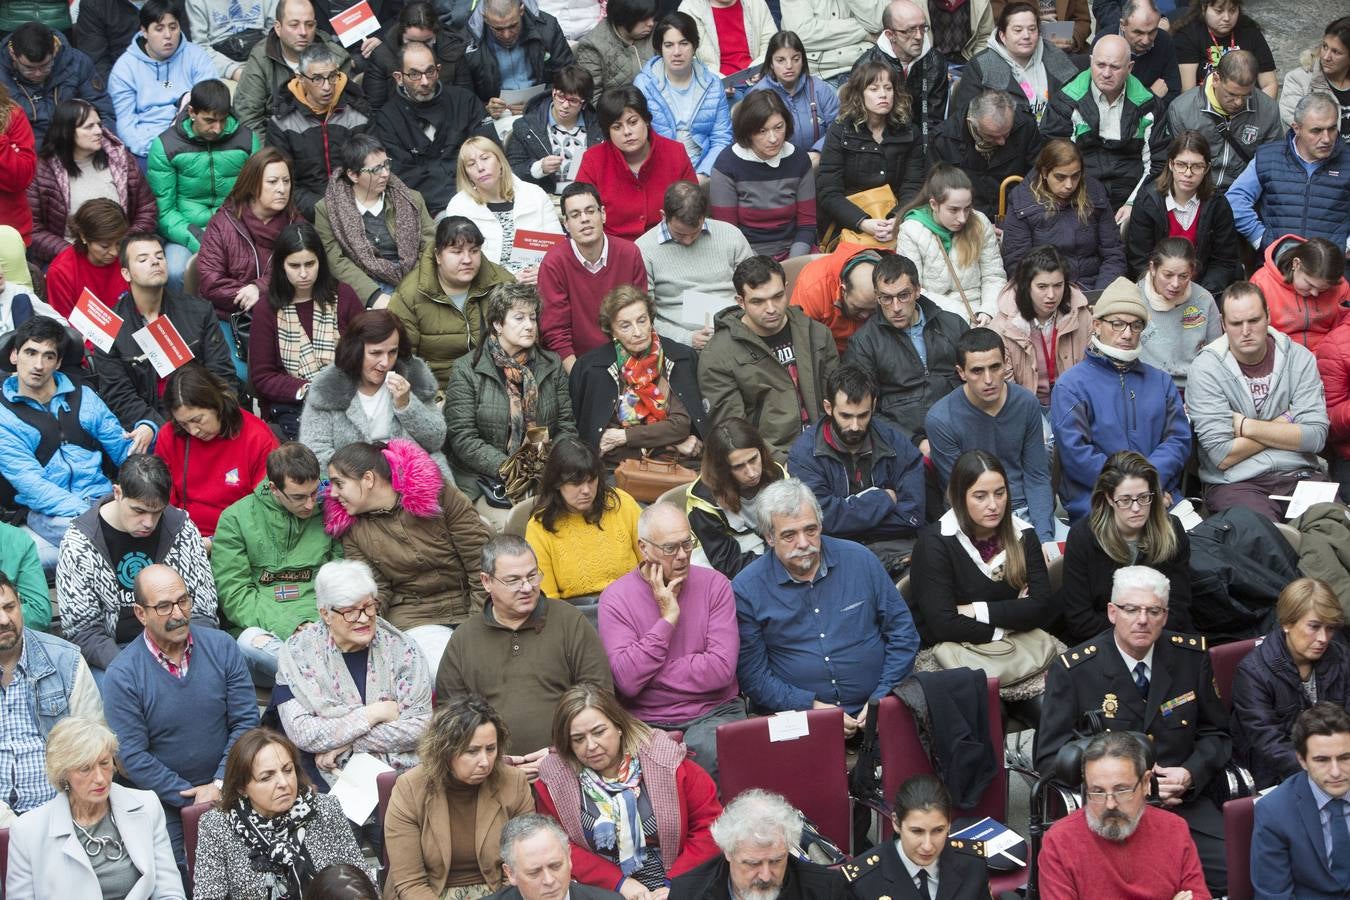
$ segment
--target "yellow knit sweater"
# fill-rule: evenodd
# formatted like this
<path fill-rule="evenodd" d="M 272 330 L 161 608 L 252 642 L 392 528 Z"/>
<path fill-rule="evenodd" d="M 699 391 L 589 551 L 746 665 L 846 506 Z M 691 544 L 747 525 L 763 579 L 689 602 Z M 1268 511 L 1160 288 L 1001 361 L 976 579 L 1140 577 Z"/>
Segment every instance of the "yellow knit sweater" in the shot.
<path fill-rule="evenodd" d="M 637 526 L 640 509 L 636 501 L 624 491 L 618 489 L 619 507 L 604 511 L 599 527 L 588 524 L 580 514 L 568 513 L 556 521 L 556 532 L 549 532 L 537 518 L 530 517 L 526 529 L 526 540 L 535 551 L 543 578 L 541 589 L 546 596 L 562 599 L 599 594 L 615 580 L 633 570 L 638 563 Z"/>

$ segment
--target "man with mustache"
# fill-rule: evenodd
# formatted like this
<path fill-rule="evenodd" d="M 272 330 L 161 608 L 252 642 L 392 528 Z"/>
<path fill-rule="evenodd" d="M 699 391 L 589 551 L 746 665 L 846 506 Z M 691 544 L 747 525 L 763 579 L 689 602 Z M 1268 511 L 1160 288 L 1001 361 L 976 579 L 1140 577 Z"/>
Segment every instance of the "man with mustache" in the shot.
<path fill-rule="evenodd" d="M 241 651 L 231 635 L 214 628 L 192 629 L 192 596 L 180 574 L 168 565 L 156 564 L 143 568 L 134 580 L 135 615 L 144 630 L 109 667 L 103 683 L 108 724 L 118 736 L 121 763 L 132 786 L 156 792 L 164 806 L 169 834 L 181 870 L 185 864 L 181 810 L 191 805 L 219 801 L 228 750 L 242 733 L 260 724 L 255 690 Z"/>
<path fill-rule="evenodd" d="M 1092 737 L 1083 753 L 1083 807 L 1058 822 L 1048 831 L 1039 860 L 1040 892 L 1045 900 L 1098 897 L 1203 900 L 1211 896 L 1203 877 L 1197 852 L 1181 817 L 1147 803 L 1149 776 L 1142 743 L 1136 734 L 1109 732 Z"/>
<path fill-rule="evenodd" d="M 1098 783 L 1097 789 L 1114 792 L 1117 802 L 1133 798 L 1128 789 L 1146 775 L 1156 780 L 1163 807 L 1180 815 L 1188 825 L 1208 886 L 1215 896 L 1225 895 L 1227 882 L 1222 815 L 1206 790 L 1215 778 L 1221 778 L 1232 752 L 1226 710 L 1219 699 L 1204 637 L 1164 632 L 1171 586 L 1164 575 L 1146 566 L 1127 566 L 1116 571 L 1107 614 L 1113 628 L 1059 655 L 1047 673 L 1040 725 L 1036 733 L 1035 760 L 1038 771 L 1049 771 L 1061 747 L 1072 739 L 1086 712 L 1096 714 L 1107 731 L 1143 733 L 1154 747 L 1156 763 L 1148 773 L 1139 765 L 1134 782 L 1116 773 Z M 1175 852 L 1175 841 L 1155 835 L 1159 848 L 1102 859 L 1100 865 L 1086 861 L 1084 844 L 1091 844 L 1101 856 L 1106 849 L 1076 831 L 1086 825 L 1072 826 L 1063 852 L 1083 878 L 1110 877 L 1147 879 L 1152 871 L 1178 873 L 1182 868 L 1157 864 Z M 1095 881 L 1085 881 L 1084 897 L 1169 897 L 1181 889 L 1113 891 Z M 1101 835 L 1109 840 L 1123 840 L 1129 832 L 1121 830 Z M 1097 804 L 1093 814 L 1099 821 L 1110 800 Z M 1081 896 L 1067 889 L 1045 897 Z M 1113 817 L 1106 824 L 1125 824 Z"/>

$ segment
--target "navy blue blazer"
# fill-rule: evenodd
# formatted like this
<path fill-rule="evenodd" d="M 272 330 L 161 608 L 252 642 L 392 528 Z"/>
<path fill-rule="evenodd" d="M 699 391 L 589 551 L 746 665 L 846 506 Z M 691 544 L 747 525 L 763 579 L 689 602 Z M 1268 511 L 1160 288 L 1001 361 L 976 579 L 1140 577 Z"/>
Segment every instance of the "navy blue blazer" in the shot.
<path fill-rule="evenodd" d="M 1255 804 L 1254 827 L 1250 859 L 1254 895 L 1265 900 L 1338 900 L 1350 893 L 1350 883 L 1337 883 L 1333 878 L 1325 852 L 1325 840 L 1317 807 L 1306 772 L 1301 771 L 1286 780 Z"/>

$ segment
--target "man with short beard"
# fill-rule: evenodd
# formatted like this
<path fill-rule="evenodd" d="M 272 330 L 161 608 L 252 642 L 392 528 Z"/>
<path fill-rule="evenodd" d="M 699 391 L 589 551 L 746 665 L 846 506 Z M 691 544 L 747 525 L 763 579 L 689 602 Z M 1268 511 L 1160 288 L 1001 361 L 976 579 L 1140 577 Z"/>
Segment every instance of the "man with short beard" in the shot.
<path fill-rule="evenodd" d="M 1039 859 L 1040 895 L 1045 900 L 1110 897 L 1125 900 L 1203 900 L 1212 896 L 1205 884 L 1197 852 L 1183 818 L 1147 803 L 1148 775 L 1143 743 L 1138 735 L 1126 732 L 1107 732 L 1091 738 L 1083 753 L 1083 807 L 1055 823 L 1046 836 Z"/>

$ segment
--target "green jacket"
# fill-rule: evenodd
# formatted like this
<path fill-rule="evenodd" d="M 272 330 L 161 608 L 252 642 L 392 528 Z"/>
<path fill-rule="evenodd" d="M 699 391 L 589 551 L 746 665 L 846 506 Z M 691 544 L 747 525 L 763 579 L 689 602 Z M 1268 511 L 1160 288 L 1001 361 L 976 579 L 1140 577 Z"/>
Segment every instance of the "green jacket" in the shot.
<path fill-rule="evenodd" d="M 0 32 L 9 33 L 28 21 L 38 21 L 54 30 L 69 33 L 72 27 L 69 4 L 63 0 L 8 0 L 0 3 Z"/>
<path fill-rule="evenodd" d="M 48 586 L 33 539 L 21 528 L 0 522 L 0 569 L 16 587 L 26 627 L 41 632 L 48 632 L 51 624 L 51 606 Z"/>
<path fill-rule="evenodd" d="M 190 230 L 193 225 L 203 231 L 212 215 L 220 208 L 232 188 L 245 162 L 261 145 L 258 135 L 242 125 L 232 116 L 228 117 L 221 135 L 215 142 L 207 142 L 194 135 L 192 121 L 184 114 L 180 114 L 171 127 L 152 141 L 147 162 L 147 178 L 156 198 L 159 211 L 159 232 L 166 240 L 186 247 L 195 254 L 199 249 L 199 238 Z"/>
<path fill-rule="evenodd" d="M 447 297 L 438 280 L 434 243 L 427 245 L 417 266 L 398 286 L 388 309 L 403 322 L 409 337 L 412 353 L 425 361 L 437 379 L 440 392 L 445 392 L 453 363 L 479 344 L 483 335 L 486 295 L 495 284 L 515 282 L 515 277 L 506 269 L 483 257 L 478 273 L 470 285 L 463 312 L 459 310 Z"/>
<path fill-rule="evenodd" d="M 269 30 L 265 38 L 254 46 L 245 64 L 233 98 L 234 111 L 242 124 L 261 134 L 272 113 L 273 100 L 279 88 L 293 78 L 294 72 L 285 62 L 279 37 L 274 30 Z M 316 39 L 324 41 L 337 57 L 339 70 L 354 78 L 353 65 L 349 52 L 329 35 L 320 32 Z"/>
<path fill-rule="evenodd" d="M 485 352 L 476 361 L 473 354 L 464 355 L 452 366 L 444 408 L 447 430 L 446 449 L 457 485 L 473 501 L 482 494 L 476 476 L 496 478 L 499 467 L 508 458 L 505 450 L 510 432 L 510 403 L 502 372 Z M 557 354 L 536 346 L 529 363 L 538 384 L 538 398 L 534 424 L 548 428 L 550 439 L 577 434 L 570 400 L 568 379 Z"/>
<path fill-rule="evenodd" d="M 263 480 L 250 495 L 232 504 L 221 514 L 213 541 L 211 563 L 223 616 L 240 628 L 258 626 L 286 640 L 301 623 L 317 619 L 313 582 L 318 569 L 325 562 L 343 557 L 342 544 L 331 539 L 325 531 L 322 505 L 317 506 L 309 519 L 299 519 L 280 506 L 271 494 L 271 481 Z"/>

